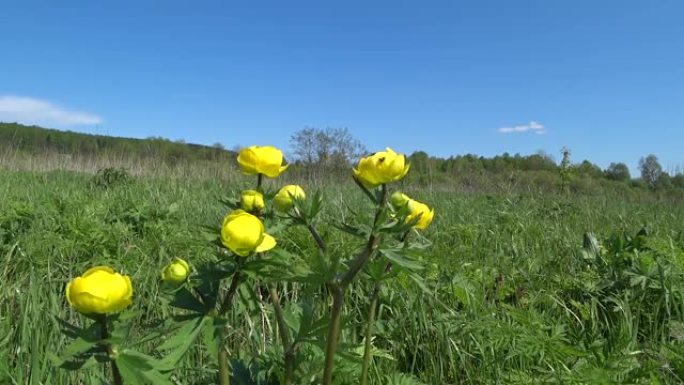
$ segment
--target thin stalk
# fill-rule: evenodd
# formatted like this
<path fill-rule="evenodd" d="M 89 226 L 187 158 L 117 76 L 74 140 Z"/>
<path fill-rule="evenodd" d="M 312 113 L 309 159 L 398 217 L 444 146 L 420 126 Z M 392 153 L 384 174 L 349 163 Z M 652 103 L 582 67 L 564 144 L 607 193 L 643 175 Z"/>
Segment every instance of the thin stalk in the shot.
<path fill-rule="evenodd" d="M 294 350 L 294 346 L 290 340 L 289 331 L 285 322 L 282 307 L 280 303 L 278 291 L 276 289 L 274 285 L 269 285 L 269 291 L 272 303 L 274 307 L 274 311 L 284 352 L 284 360 L 285 372 L 283 385 L 291 385 L 293 380 L 295 359 Z"/>
<path fill-rule="evenodd" d="M 353 259 L 349 265 L 349 269 L 340 279 L 333 282 L 328 285 L 333 297 L 329 329 L 328 331 L 324 371 L 323 385 L 331 385 L 332 381 L 334 362 L 340 331 L 341 318 L 344 302 L 344 296 L 347 288 L 356 276 L 363 268 L 371 257 L 380 242 L 380 238 L 372 233 L 369 238 L 363 250 Z M 377 227 L 383 212 L 386 208 L 386 201 L 387 189 L 383 183 L 379 201 L 373 200 L 378 204 L 373 223 L 373 230 Z M 365 187 L 355 178 L 355 180 L 362 188 L 366 192 L 371 195 Z"/>
<path fill-rule="evenodd" d="M 219 385 L 230 385 L 230 377 L 231 369 L 228 361 L 229 359 L 227 346 L 225 346 L 227 327 L 226 325 L 221 334 L 221 339 L 218 345 L 219 365 Z M 221 316 L 225 315 L 232 305 L 232 300 L 236 292 L 240 282 L 241 271 L 240 270 L 242 262 L 241 257 L 236 256 L 236 267 L 232 277 L 230 286 L 223 299 L 219 309 L 218 315 Z"/>
<path fill-rule="evenodd" d="M 223 346 L 222 342 L 219 346 L 219 385 L 230 385 L 230 373 L 231 371 L 228 362 L 229 358 L 227 349 Z M 222 341 L 224 338 L 222 335 Z"/>
<path fill-rule="evenodd" d="M 344 299 L 344 292 L 341 286 L 336 283 L 328 285 L 333 295 L 333 301 L 331 313 L 331 319 L 328 332 L 326 351 L 324 369 L 323 385 L 328 385 L 332 384 L 332 380 L 334 364 L 334 359 L 336 351 L 339 333 L 340 329 L 341 317 Z"/>
<path fill-rule="evenodd" d="M 364 354 L 362 364 L 362 370 L 360 384 L 363 385 L 368 385 L 368 372 L 370 365 L 372 344 L 371 344 L 373 333 L 373 325 L 375 322 L 376 314 L 378 305 L 381 286 L 381 281 L 377 281 L 375 285 L 371 297 L 370 307 L 366 324 Z M 391 270 L 392 264 L 388 262 L 384 270 L 384 274 L 387 274 Z"/>
<path fill-rule="evenodd" d="M 372 344 L 371 345 L 373 324 L 375 321 L 377 305 L 379 301 L 380 283 L 378 282 L 375 286 L 371 299 L 368 317 L 367 316 L 365 335 L 364 354 L 362 364 L 362 370 L 360 384 L 363 385 L 368 385 L 368 372 L 370 364 Z"/>
<path fill-rule="evenodd" d="M 123 381 L 118 367 L 113 357 L 115 353 L 111 345 L 111 344 L 105 342 L 104 345 L 108 354 L 110 358 L 110 362 L 113 381 L 113 385 L 123 385 Z M 103 341 L 108 339 L 110 336 L 107 325 L 107 318 L 106 314 L 102 314 L 98 321 L 100 325 L 101 329 L 101 338 Z"/>
<path fill-rule="evenodd" d="M 236 255 L 236 267 L 232 277 L 231 283 L 228 290 L 225 295 L 221 303 L 219 310 L 219 315 L 224 315 L 229 309 L 232 304 L 232 299 L 236 292 L 240 282 L 241 276 L 241 272 L 242 258 Z"/>

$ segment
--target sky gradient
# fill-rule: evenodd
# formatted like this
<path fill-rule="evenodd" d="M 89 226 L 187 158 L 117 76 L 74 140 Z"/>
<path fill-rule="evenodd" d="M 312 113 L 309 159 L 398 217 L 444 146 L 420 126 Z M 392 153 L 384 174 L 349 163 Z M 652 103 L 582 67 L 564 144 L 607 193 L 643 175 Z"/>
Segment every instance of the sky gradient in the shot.
<path fill-rule="evenodd" d="M 419 149 L 441 157 L 469 153 L 490 156 L 505 152 L 527 154 L 542 150 L 559 159 L 562 146 L 572 149 L 574 162 L 587 158 L 603 167 L 614 161 L 626 162 L 634 172 L 639 158 L 653 152 L 667 171 L 684 164 L 681 148 L 684 138 L 684 1 L 456 1 L 434 2 L 382 1 L 198 2 L 176 1 L 62 2 L 29 0 L 4 4 L 0 16 L 0 121 L 15 121 L 83 132 L 132 137 L 160 136 L 207 144 L 220 142 L 229 148 L 240 145 L 273 144 L 287 149 L 291 133 L 305 127 L 346 127 L 372 151 L 390 146 L 407 154 Z"/>

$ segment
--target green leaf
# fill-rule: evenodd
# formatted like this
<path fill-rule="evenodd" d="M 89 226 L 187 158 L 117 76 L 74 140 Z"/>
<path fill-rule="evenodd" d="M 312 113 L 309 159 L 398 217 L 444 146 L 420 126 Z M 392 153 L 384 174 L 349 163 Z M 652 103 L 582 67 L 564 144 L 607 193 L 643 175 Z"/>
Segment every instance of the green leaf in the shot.
<path fill-rule="evenodd" d="M 202 339 L 205 349 L 210 355 L 213 362 L 218 362 L 219 359 L 218 354 L 222 335 L 222 331 L 226 324 L 226 321 L 217 317 L 212 317 L 206 324 L 204 328 L 203 327 Z"/>
<path fill-rule="evenodd" d="M 158 350 L 163 351 L 170 351 L 161 361 L 163 370 L 172 370 L 177 364 L 183 356 L 192 345 L 202 330 L 205 323 L 211 320 L 211 318 L 206 316 L 196 316 L 183 323 L 181 327 L 177 329 L 174 335 L 166 340 L 162 345 L 158 347 Z"/>
<path fill-rule="evenodd" d="M 193 312 L 205 314 L 208 310 L 203 303 L 198 300 L 187 288 L 183 287 L 175 292 L 173 300 L 170 303 L 170 305 L 178 308 L 188 310 Z"/>
<path fill-rule="evenodd" d="M 409 257 L 406 252 L 402 249 L 380 249 L 380 253 L 393 263 L 399 266 L 412 271 L 423 270 L 424 268 L 423 264 Z"/>
<path fill-rule="evenodd" d="M 174 385 L 167 376 L 160 373 L 160 368 L 165 366 L 154 358 L 133 350 L 124 350 L 117 355 L 115 361 L 123 378 L 125 384 L 130 385 L 154 384 L 155 385 Z"/>

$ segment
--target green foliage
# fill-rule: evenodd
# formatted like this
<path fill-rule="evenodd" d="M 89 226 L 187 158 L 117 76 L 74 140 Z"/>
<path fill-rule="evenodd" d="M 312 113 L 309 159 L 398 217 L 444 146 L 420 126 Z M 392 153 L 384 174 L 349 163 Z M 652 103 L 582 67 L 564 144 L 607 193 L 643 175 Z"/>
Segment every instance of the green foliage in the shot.
<path fill-rule="evenodd" d="M 111 188 L 117 186 L 124 186 L 130 183 L 132 179 L 129 173 L 126 169 L 122 168 L 105 168 L 99 170 L 93 177 L 91 184 L 95 187 L 100 188 Z"/>
<path fill-rule="evenodd" d="M 375 281 L 382 281 L 372 344 L 371 384 L 521 384 L 682 383 L 684 363 L 684 212 L 680 204 L 639 195 L 562 196 L 535 193 L 465 194 L 452 190 L 419 190 L 436 208 L 435 221 L 422 237 L 412 233 L 414 248 L 402 247 L 400 220 L 380 226 L 392 246 L 382 248 L 348 292 L 338 359 L 339 383 L 357 383 L 364 340 L 364 323 Z M 321 198 L 304 202 L 300 211 L 316 224 L 329 249 L 329 256 L 320 255 L 303 222 L 277 228 L 281 250 L 268 254 L 268 260 L 244 265 L 253 277 L 240 282 L 231 308 L 221 320 L 209 314 L 226 291 L 216 284 L 229 278 L 237 266 L 207 240 L 206 224 L 213 224 L 212 235 L 226 210 L 216 199 L 237 193 L 251 181 L 241 180 L 229 185 L 217 180 L 204 182 L 137 177 L 123 188 L 91 189 L 91 176 L 65 172 L 39 173 L 0 171 L 0 321 L 0 383 L 102 384 L 104 380 L 101 363 L 110 359 L 96 341 L 99 335 L 93 321 L 72 312 L 64 299 L 65 282 L 93 264 L 108 264 L 131 275 L 135 285 L 134 312 L 110 329 L 120 348 L 116 360 L 127 383 L 164 383 L 203 384 L 215 382 L 218 343 L 226 340 L 231 354 L 235 383 L 276 385 L 283 368 L 275 311 L 267 285 L 276 281 L 286 323 L 296 349 L 296 384 L 313 384 L 322 371 L 328 310 L 326 276 L 319 276 L 338 258 L 340 272 L 346 268 L 345 258 L 360 247 L 369 231 L 369 198 L 351 186 L 320 184 Z M 172 289 L 159 286 L 159 271 L 175 255 L 189 260 L 194 270 L 188 285 Z M 382 275 L 386 262 L 393 262 L 391 276 Z M 59 366 L 81 366 L 78 372 L 62 370 Z M 277 182 L 269 181 L 264 189 L 277 190 Z M 225 340 L 220 335 L 227 324 L 231 328 Z M 277 221 L 265 218 L 270 232 Z M 354 234 L 338 232 L 332 222 Z"/>

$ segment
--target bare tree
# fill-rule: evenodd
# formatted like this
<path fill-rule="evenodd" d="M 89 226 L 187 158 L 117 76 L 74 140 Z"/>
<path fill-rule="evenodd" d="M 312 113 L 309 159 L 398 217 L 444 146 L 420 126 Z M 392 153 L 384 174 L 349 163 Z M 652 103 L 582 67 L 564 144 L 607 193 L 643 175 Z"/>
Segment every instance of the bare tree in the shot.
<path fill-rule="evenodd" d="M 644 158 L 639 159 L 639 168 L 641 172 L 641 177 L 646 184 L 652 189 L 656 189 L 659 179 L 663 173 L 662 167 L 661 167 L 656 156 L 651 154 Z"/>
<path fill-rule="evenodd" d="M 347 128 L 329 128 L 323 129 L 307 127 L 296 132 L 291 136 L 290 141 L 296 161 L 308 166 L 316 166 L 329 169 L 346 168 L 360 156 L 365 154 L 366 150 L 362 143 L 352 135 Z"/>

